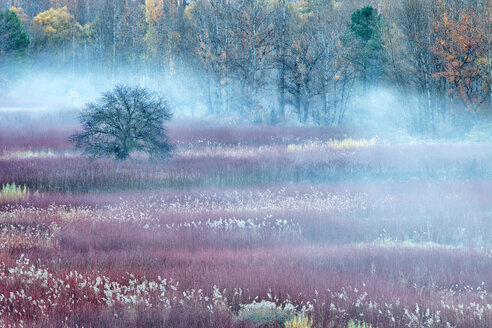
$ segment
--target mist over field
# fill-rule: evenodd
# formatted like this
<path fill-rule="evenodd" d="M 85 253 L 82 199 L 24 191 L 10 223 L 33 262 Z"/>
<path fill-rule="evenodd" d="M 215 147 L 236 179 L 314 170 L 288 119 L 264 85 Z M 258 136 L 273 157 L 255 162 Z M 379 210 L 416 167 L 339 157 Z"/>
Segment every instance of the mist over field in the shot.
<path fill-rule="evenodd" d="M 142 79 L 123 79 L 116 81 L 95 75 L 86 78 L 78 77 L 74 80 L 70 73 L 49 73 L 49 72 L 23 78 L 11 85 L 7 94 L 0 102 L 0 117 L 9 117 L 4 123 L 19 126 L 25 124 L 29 126 L 36 125 L 36 129 L 42 129 L 41 123 L 52 124 L 56 122 L 68 124 L 78 124 L 77 116 L 86 103 L 94 100 L 117 84 L 137 85 L 144 86 L 165 96 L 173 110 L 174 120 L 173 124 L 181 122 L 201 122 L 215 126 L 226 125 L 269 125 L 269 122 L 253 122 L 251 118 L 234 113 L 220 117 L 208 110 L 204 100 L 205 96 L 198 86 L 190 89 L 190 77 L 185 75 L 182 79 L 177 77 L 170 82 L 174 87 L 165 89 L 161 85 Z M 395 89 L 381 87 L 366 93 L 363 98 L 355 98 L 350 104 L 344 121 L 340 128 L 353 132 L 357 131 L 357 135 L 364 136 L 370 138 L 376 136 L 391 140 L 410 140 L 429 139 L 429 136 L 422 136 L 409 133 L 408 126 L 405 116 L 411 99 L 402 99 L 402 95 Z M 449 133 L 440 139 L 470 139 L 468 135 L 455 131 L 448 131 L 449 127 L 442 133 Z M 303 126 L 295 119 L 295 115 L 278 125 L 295 126 Z M 485 141 L 490 140 L 487 133 L 479 138 Z M 318 126 L 312 122 L 308 126 Z M 30 97 L 25 97 L 26 92 Z M 264 99 L 267 104 L 269 99 Z M 41 118 L 41 122 L 36 121 Z"/>
<path fill-rule="evenodd" d="M 423 0 L 332 1 L 242 0 L 0 0 L 0 327 L 132 327 L 301 328 L 492 327 L 492 64 L 491 1 Z"/>
<path fill-rule="evenodd" d="M 246 2 L 137 0 L 118 2 L 103 1 L 1 0 L 0 8 L 9 9 L 21 22 L 5 18 L 5 23 L 15 26 L 2 36 L 0 87 L 2 108 L 79 108 L 119 83 L 144 86 L 165 95 L 178 117 L 208 118 L 248 124 L 351 126 L 381 134 L 408 135 L 418 138 L 458 138 L 462 137 L 489 138 L 490 86 L 490 41 L 488 25 L 488 1 L 472 3 L 457 1 L 357 1 L 273 1 Z"/>

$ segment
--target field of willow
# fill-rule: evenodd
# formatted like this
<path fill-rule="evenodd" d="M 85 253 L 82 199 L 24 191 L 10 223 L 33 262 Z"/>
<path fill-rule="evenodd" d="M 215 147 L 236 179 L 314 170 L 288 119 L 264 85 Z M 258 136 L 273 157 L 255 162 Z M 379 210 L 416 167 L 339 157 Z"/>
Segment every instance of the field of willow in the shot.
<path fill-rule="evenodd" d="M 492 143 L 394 142 L 325 128 L 249 127 L 205 127 L 199 124 L 173 124 L 168 129 L 176 150 L 174 156 L 166 162 L 150 162 L 138 157 L 121 164 L 108 160 L 92 160 L 82 157 L 67 140 L 75 127 L 56 125 L 44 129 L 4 127 L 0 130 L 0 321 L 0 327 L 418 327 L 492 327 Z"/>

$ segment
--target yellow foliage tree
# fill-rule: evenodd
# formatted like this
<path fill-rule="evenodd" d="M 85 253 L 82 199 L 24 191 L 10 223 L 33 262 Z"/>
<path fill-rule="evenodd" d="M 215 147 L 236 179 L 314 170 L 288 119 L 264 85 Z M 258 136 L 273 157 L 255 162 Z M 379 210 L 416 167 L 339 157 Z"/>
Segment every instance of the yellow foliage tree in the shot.
<path fill-rule="evenodd" d="M 24 25 L 25 27 L 29 21 L 29 19 L 28 15 L 24 13 L 22 8 L 13 6 L 9 10 L 15 12 L 21 21 Z"/>
<path fill-rule="evenodd" d="M 32 28 L 34 37 L 33 40 L 36 48 L 39 48 L 51 46 L 57 46 L 68 40 L 70 40 L 75 36 L 80 34 L 83 30 L 82 26 L 74 20 L 74 17 L 69 12 L 67 6 L 56 9 L 52 8 L 46 11 L 42 12 L 35 16 L 32 22 Z"/>
<path fill-rule="evenodd" d="M 145 15 L 147 26 L 146 37 L 145 35 L 147 46 L 148 52 L 148 56 L 151 57 L 155 56 L 157 49 L 157 41 L 156 37 L 155 24 L 157 19 L 156 14 L 157 12 L 155 2 L 154 0 L 145 0 Z"/>

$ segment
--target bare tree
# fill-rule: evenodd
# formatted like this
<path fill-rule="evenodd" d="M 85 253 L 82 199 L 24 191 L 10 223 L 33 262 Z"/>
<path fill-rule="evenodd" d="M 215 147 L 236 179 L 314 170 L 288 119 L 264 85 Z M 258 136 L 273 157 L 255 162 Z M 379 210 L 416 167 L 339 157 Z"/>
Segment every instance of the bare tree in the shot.
<path fill-rule="evenodd" d="M 399 8 L 397 8 L 397 23 L 404 37 L 403 42 L 406 46 L 406 57 L 411 64 L 407 77 L 407 83 L 417 90 L 418 94 L 417 109 L 413 112 L 415 116 L 413 130 L 419 133 L 425 132 L 427 125 L 433 130 L 436 123 L 435 106 L 433 102 L 433 83 L 432 76 L 435 71 L 435 66 L 431 49 L 432 41 L 432 28 L 431 24 L 432 2 L 428 0 L 401 0 Z"/>
<path fill-rule="evenodd" d="M 289 46 L 291 34 L 291 26 L 290 22 L 293 15 L 291 8 L 287 5 L 287 0 L 278 0 L 275 6 L 275 14 L 274 16 L 276 29 L 273 42 L 275 50 L 274 59 L 277 78 L 278 108 L 278 114 L 281 119 L 283 119 L 285 115 L 287 83 L 287 50 Z"/>
<path fill-rule="evenodd" d="M 242 0 L 230 2 L 231 9 L 234 20 L 231 27 L 234 38 L 234 45 L 233 64 L 242 82 L 242 87 L 245 98 L 244 107 L 250 110 L 257 110 L 259 105 L 258 98 L 258 91 L 264 84 L 263 75 L 261 74 L 271 69 L 271 64 L 270 57 L 274 50 L 272 40 L 274 32 L 273 17 L 273 7 L 265 0 Z"/>
<path fill-rule="evenodd" d="M 288 72 L 287 76 L 288 86 L 288 90 L 292 97 L 294 108 L 301 122 L 306 122 L 312 116 L 310 112 L 310 106 L 312 98 L 317 92 L 315 85 L 318 65 L 327 49 L 318 44 L 318 32 L 313 24 L 311 24 L 308 17 L 298 14 L 296 18 L 293 22 L 296 26 L 295 35 L 288 49 L 290 55 L 287 60 L 287 66 Z"/>
<path fill-rule="evenodd" d="M 165 100 L 161 97 L 144 88 L 119 85 L 111 91 L 104 93 L 102 97 L 92 103 L 88 103 L 80 116 L 83 132 L 70 136 L 71 141 L 75 143 L 77 148 L 82 149 L 84 153 L 92 157 L 113 157 L 121 162 L 126 160 L 134 152 L 148 153 L 151 158 L 160 159 L 168 157 L 173 148 L 169 142 L 164 124 L 171 119 L 172 115 Z"/>
<path fill-rule="evenodd" d="M 346 54 L 348 50 L 343 46 L 340 36 L 346 35 L 347 21 L 351 11 L 351 7 L 334 6 L 330 3 L 318 6 L 316 18 L 315 22 L 319 46 L 325 50 L 320 61 L 317 75 L 320 80 L 318 83 L 319 93 L 321 97 L 321 105 L 318 109 L 316 122 L 320 124 L 335 125 L 340 125 L 344 119 L 355 78 L 354 68 L 348 59 Z"/>

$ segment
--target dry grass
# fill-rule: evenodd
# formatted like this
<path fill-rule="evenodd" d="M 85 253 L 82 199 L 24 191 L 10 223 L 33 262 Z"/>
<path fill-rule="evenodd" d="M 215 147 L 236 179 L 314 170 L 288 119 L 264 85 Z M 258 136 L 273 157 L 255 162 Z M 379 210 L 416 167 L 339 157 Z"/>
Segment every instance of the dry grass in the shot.
<path fill-rule="evenodd" d="M 354 139 L 350 138 L 340 139 L 331 139 L 327 141 L 310 141 L 306 143 L 300 144 L 292 144 L 288 145 L 288 151 L 292 152 L 301 151 L 306 151 L 327 150 L 331 149 L 338 150 L 348 150 L 352 149 L 372 147 L 377 145 L 386 144 L 378 138 L 374 137 L 370 139 Z"/>
<path fill-rule="evenodd" d="M 14 183 L 10 184 L 6 183 L 8 184 L 3 184 L 0 193 L 0 202 L 4 202 L 6 201 L 13 202 L 22 200 L 26 200 L 28 198 L 29 194 L 28 188 L 24 185 L 23 186 L 17 185 Z"/>

